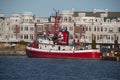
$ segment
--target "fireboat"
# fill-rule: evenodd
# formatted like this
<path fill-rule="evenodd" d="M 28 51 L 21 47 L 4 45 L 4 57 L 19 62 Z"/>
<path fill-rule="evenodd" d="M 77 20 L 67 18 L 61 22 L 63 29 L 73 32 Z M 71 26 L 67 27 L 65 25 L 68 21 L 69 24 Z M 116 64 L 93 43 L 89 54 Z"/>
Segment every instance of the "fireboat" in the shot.
<path fill-rule="evenodd" d="M 38 35 L 36 39 L 36 40 L 33 41 L 33 42 L 26 46 L 26 53 L 28 57 L 43 58 L 72 58 L 77 59 L 75 58 L 84 59 L 100 59 L 100 50 L 98 49 L 87 49 L 83 47 L 80 47 L 78 44 L 76 49 L 76 45 L 75 40 L 74 38 L 70 46 L 69 41 L 69 31 L 68 33 L 67 29 L 60 29 L 59 24 L 59 19 L 58 19 L 59 17 L 57 11 L 56 14 L 54 17 L 55 20 L 54 25 L 54 33 L 53 35 L 49 35 L 48 32 L 49 32 L 47 28 L 46 30 L 47 32 L 41 35 Z"/>

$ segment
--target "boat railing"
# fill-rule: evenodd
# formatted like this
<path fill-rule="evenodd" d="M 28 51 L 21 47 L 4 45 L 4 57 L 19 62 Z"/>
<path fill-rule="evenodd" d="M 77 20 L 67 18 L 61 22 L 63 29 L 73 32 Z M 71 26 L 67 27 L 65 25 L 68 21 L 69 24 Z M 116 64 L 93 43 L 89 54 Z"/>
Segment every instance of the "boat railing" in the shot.
<path fill-rule="evenodd" d="M 43 44 L 39 44 L 39 49 L 44 50 L 58 51 L 78 51 L 89 50 L 89 49 L 81 48 L 77 49 L 76 47 L 68 45 L 56 45 L 41 43 Z M 90 49 L 90 50 L 91 50 L 92 49 Z"/>

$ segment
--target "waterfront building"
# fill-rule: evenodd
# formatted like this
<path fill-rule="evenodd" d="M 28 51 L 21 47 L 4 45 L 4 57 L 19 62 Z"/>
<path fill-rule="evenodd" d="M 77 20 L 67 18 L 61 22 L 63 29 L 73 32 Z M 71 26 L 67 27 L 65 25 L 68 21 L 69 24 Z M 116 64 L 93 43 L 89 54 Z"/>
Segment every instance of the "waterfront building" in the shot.
<path fill-rule="evenodd" d="M 76 11 L 72 8 L 73 9 L 63 11 L 58 15 L 60 18 L 59 24 L 60 28 L 68 30 L 70 34 L 69 39 L 70 39 L 69 43 L 71 44 L 71 41 L 74 39 L 81 40 L 79 41 L 83 43 L 88 47 L 90 47 L 92 43 L 92 39 L 95 39 L 97 44 L 97 48 L 99 48 L 103 46 L 108 47 L 114 47 L 114 41 L 117 40 L 120 48 L 120 12 L 109 12 L 108 9 L 101 10 L 93 9 L 94 10 L 89 12 L 85 11 Z M 28 42 L 30 42 L 38 36 L 36 35 L 43 34 L 50 34 L 54 33 L 54 25 L 55 19 L 54 21 L 54 16 L 46 17 L 36 17 L 34 13 L 28 12 L 26 12 L 22 14 L 14 14 L 9 18 L 7 18 L 3 15 L 5 14 L 0 14 L 0 41 L 5 42 L 17 42 L 22 40 Z"/>
<path fill-rule="evenodd" d="M 20 38 L 19 39 L 20 32 L 19 34 L 20 30 L 19 32 L 20 21 L 21 19 L 19 18 L 21 18 L 19 14 L 13 14 L 10 18 L 2 17 L 0 18 L 2 18 L 0 26 L 0 35 L 1 33 L 0 37 L 0 41 L 3 42 L 18 42 Z"/>
<path fill-rule="evenodd" d="M 20 27 L 21 19 L 21 15 L 19 14 L 12 14 L 11 18 L 10 16 L 10 21 L 9 25 L 8 29 L 9 28 L 8 32 L 9 36 L 9 42 L 16 42 L 20 41 Z"/>
<path fill-rule="evenodd" d="M 35 19 L 35 37 L 36 39 L 38 35 L 43 34 L 44 34 L 45 31 L 46 33 L 45 23 L 48 23 L 49 21 L 47 17 L 38 17 L 36 18 Z"/>
<path fill-rule="evenodd" d="M 75 29 L 74 25 L 75 27 L 74 23 L 75 24 L 73 19 L 74 17 L 73 18 L 74 13 L 74 9 L 69 10 L 63 11 L 62 11 L 60 15 L 61 17 L 60 21 L 60 25 L 62 29 L 67 29 L 69 32 L 69 36 L 70 34 L 69 39 L 69 43 L 71 43 L 73 38 L 75 37 L 74 33 L 75 31 Z"/>
<path fill-rule="evenodd" d="M 74 21 L 76 24 L 76 26 L 74 27 L 80 26 L 78 27 L 83 27 L 81 28 L 84 33 L 81 32 L 82 34 L 83 35 L 79 34 L 74 34 L 76 35 L 80 37 L 81 37 L 81 41 L 84 41 L 84 43 L 88 44 L 86 45 L 91 44 L 93 36 L 94 38 L 95 39 L 97 44 L 97 48 L 99 48 L 104 45 L 104 46 L 111 47 L 115 47 L 113 46 L 115 39 L 117 39 L 119 44 L 120 44 L 120 19 L 119 21 L 120 17 L 120 12 L 108 12 L 108 9 L 103 10 L 99 10 L 93 9 L 93 12 L 89 12 L 79 11 L 74 12 Z M 78 29 L 75 29 L 75 33 L 76 31 Z"/>
<path fill-rule="evenodd" d="M 35 22 L 35 14 L 31 12 L 26 12 L 21 15 L 22 16 L 21 20 L 20 29 L 20 40 L 22 40 L 26 42 L 29 42 L 33 40 L 34 38 L 35 24 L 34 20 Z"/>
<path fill-rule="evenodd" d="M 3 31 L 4 26 L 5 18 L 4 14 L 0 14 L 0 41 L 3 41 L 4 37 L 3 36 L 4 32 Z"/>

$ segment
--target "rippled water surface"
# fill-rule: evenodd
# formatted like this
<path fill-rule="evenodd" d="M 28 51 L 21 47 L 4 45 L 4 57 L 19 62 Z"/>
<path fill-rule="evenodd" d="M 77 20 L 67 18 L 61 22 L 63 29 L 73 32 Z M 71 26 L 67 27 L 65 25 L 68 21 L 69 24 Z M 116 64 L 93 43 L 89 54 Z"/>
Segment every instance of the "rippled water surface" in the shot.
<path fill-rule="evenodd" d="M 120 62 L 110 61 L 93 60 L 89 60 L 71 59 L 59 59 L 41 58 L 30 58 L 19 56 L 0 56 L 0 80 L 120 80 Z"/>

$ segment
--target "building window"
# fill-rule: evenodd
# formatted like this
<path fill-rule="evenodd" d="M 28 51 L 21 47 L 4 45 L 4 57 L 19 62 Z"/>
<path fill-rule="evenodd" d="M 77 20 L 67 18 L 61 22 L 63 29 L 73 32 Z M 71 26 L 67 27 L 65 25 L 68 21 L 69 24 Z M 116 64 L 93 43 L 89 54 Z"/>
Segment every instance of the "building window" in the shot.
<path fill-rule="evenodd" d="M 109 24 L 110 20 L 111 19 L 106 19 L 106 23 L 107 21 Z"/>
<path fill-rule="evenodd" d="M 97 36 L 97 40 L 101 39 L 100 38 L 98 34 Z"/>
<path fill-rule="evenodd" d="M 116 23 L 118 21 L 116 19 L 112 19 L 111 22 Z"/>
<path fill-rule="evenodd" d="M 21 31 L 23 31 L 23 27 L 21 25 Z"/>
<path fill-rule="evenodd" d="M 70 29 L 72 32 L 73 28 L 74 27 L 69 27 L 69 31 Z"/>
<path fill-rule="evenodd" d="M 43 30 L 46 31 L 46 27 L 44 25 Z"/>
<path fill-rule="evenodd" d="M 99 20 L 95 19 L 96 22 L 99 22 L 97 21 Z"/>
<path fill-rule="evenodd" d="M 28 39 L 28 34 L 24 34 L 24 39 Z"/>
<path fill-rule="evenodd" d="M 72 21 L 71 17 L 69 17 L 69 21 Z"/>
<path fill-rule="evenodd" d="M 84 27 L 83 26 L 83 31 L 85 31 Z"/>
<path fill-rule="evenodd" d="M 40 20 L 37 20 L 38 23 L 40 23 Z"/>
<path fill-rule="evenodd" d="M 15 22 L 19 21 L 17 20 L 16 18 Z"/>
<path fill-rule="evenodd" d="M 110 40 L 110 35 L 108 35 L 107 34 L 106 39 Z"/>
<path fill-rule="evenodd" d="M 86 31 L 88 31 L 88 27 L 86 25 Z"/>
<path fill-rule="evenodd" d="M 38 32 L 41 32 L 42 31 L 42 27 L 40 26 L 38 26 Z"/>
<path fill-rule="evenodd" d="M 91 27 L 89 25 L 89 31 L 91 31 Z"/>
<path fill-rule="evenodd" d="M 9 26 L 9 32 L 11 30 Z"/>
<path fill-rule="evenodd" d="M 111 36 L 111 40 L 114 40 L 114 38 L 115 37 Z"/>
<path fill-rule="evenodd" d="M 109 32 L 113 32 L 113 28 L 109 28 Z"/>
<path fill-rule="evenodd" d="M 67 17 L 64 17 L 64 21 L 67 21 Z"/>
<path fill-rule="evenodd" d="M 87 22 L 87 19 L 83 19 L 83 22 Z"/>
<path fill-rule="evenodd" d="M 78 35 L 74 35 L 76 36 L 74 37 L 78 39 L 80 37 Z"/>
<path fill-rule="evenodd" d="M 25 31 L 28 31 L 28 26 L 25 26 Z"/>
<path fill-rule="evenodd" d="M 30 31 L 33 31 L 33 27 L 30 27 Z"/>
<path fill-rule="evenodd" d="M 100 35 L 100 39 L 102 39 L 103 35 Z"/>
<path fill-rule="evenodd" d="M 105 28 L 105 31 L 107 31 L 107 28 Z"/>
<path fill-rule="evenodd" d="M 118 27 L 118 32 L 120 32 L 120 27 Z"/>
<path fill-rule="evenodd" d="M 96 31 L 96 25 L 94 28 L 94 31 Z"/>
<path fill-rule="evenodd" d="M 28 22 L 28 19 L 25 19 L 25 22 Z"/>
<path fill-rule="evenodd" d="M 11 38 L 13 38 L 13 34 L 11 34 Z"/>
<path fill-rule="evenodd" d="M 99 25 L 97 28 L 97 31 L 99 31 Z"/>
<path fill-rule="evenodd" d="M 71 35 L 70 34 L 69 39 L 73 39 L 73 36 Z"/>
<path fill-rule="evenodd" d="M 30 38 L 32 41 L 33 37 L 33 34 L 30 34 Z"/>
<path fill-rule="evenodd" d="M 21 36 L 21 39 L 23 39 L 23 35 L 21 34 L 20 38 Z"/>
<path fill-rule="evenodd" d="M 63 30 L 66 30 L 67 28 L 67 26 L 63 26 Z"/>
<path fill-rule="evenodd" d="M 101 27 L 101 33 L 103 31 L 103 27 Z"/>
<path fill-rule="evenodd" d="M 29 19 L 30 24 L 32 21 L 32 19 Z"/>

